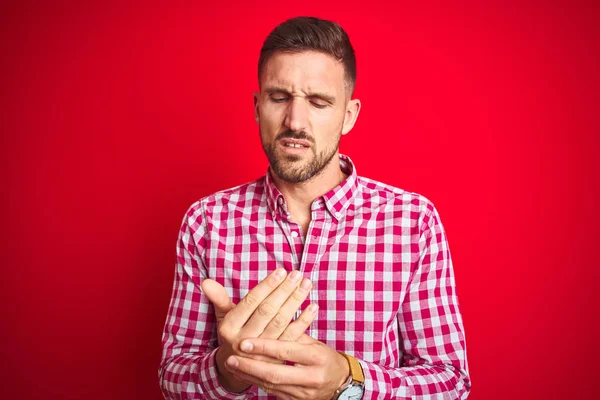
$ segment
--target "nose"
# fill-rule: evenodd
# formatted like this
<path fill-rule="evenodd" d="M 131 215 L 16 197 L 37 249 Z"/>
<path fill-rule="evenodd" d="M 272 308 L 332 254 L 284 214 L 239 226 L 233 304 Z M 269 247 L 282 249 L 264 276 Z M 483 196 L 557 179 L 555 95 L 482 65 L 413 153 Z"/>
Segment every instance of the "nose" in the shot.
<path fill-rule="evenodd" d="M 291 101 L 288 104 L 287 113 L 285 121 L 285 125 L 293 132 L 298 132 L 306 130 L 308 123 L 308 111 L 306 102 L 303 98 L 297 97 L 293 97 Z"/>

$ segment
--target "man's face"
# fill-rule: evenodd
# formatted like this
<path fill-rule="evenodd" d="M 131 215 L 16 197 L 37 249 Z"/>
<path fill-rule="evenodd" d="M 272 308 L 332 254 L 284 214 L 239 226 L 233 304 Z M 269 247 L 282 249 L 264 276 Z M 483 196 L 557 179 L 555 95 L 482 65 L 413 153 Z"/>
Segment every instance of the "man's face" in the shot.
<path fill-rule="evenodd" d="M 344 69 L 341 63 L 329 56 L 318 52 L 308 51 L 299 53 L 288 53 L 278 52 L 271 56 L 265 65 L 261 79 L 261 92 L 255 95 L 255 108 L 262 144 L 273 171 L 282 180 L 292 183 L 304 182 L 321 172 L 332 160 L 337 155 L 340 138 L 343 132 L 347 101 L 345 90 Z"/>

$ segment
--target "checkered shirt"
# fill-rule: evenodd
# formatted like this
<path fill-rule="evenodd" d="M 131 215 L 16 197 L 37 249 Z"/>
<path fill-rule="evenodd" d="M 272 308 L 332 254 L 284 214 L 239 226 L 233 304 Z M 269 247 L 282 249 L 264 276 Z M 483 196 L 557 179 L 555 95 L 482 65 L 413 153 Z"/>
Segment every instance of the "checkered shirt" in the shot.
<path fill-rule="evenodd" d="M 158 381 L 166 399 L 273 399 L 254 385 L 242 393 L 230 393 L 219 383 L 214 356 L 218 345 L 214 308 L 200 290 L 202 278 L 211 278 L 223 284 L 235 304 L 272 271 L 283 266 L 287 271 L 298 270 L 314 284 L 302 310 L 311 302 L 319 304 L 319 312 L 306 334 L 338 350 L 354 356 L 360 361 L 365 375 L 365 399 L 465 399 L 470 390 L 464 331 L 456 291 L 451 257 L 444 229 L 437 211 L 429 200 L 420 195 L 357 176 L 354 165 L 347 156 L 340 155 L 340 167 L 349 176 L 341 184 L 312 203 L 312 219 L 305 239 L 299 225 L 293 222 L 284 197 L 274 184 L 269 172 L 256 181 L 215 193 L 196 202 L 187 210 L 179 233 L 173 290 L 162 338 L 163 349 Z"/>

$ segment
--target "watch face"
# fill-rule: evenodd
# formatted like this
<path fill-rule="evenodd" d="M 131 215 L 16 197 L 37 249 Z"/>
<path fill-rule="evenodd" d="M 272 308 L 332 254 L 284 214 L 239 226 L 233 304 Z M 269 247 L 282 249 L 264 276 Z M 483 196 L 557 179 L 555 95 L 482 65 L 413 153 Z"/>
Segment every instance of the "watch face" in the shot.
<path fill-rule="evenodd" d="M 358 386 L 350 386 L 348 387 L 339 395 L 338 400 L 358 400 L 362 399 L 363 395 L 363 388 L 364 387 L 356 385 Z"/>

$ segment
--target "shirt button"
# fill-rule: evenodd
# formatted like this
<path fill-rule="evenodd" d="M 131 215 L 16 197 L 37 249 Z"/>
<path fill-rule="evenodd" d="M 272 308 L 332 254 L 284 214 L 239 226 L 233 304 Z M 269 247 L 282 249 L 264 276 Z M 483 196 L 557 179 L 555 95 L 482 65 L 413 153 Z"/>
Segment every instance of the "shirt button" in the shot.
<path fill-rule="evenodd" d="M 271 214 L 273 219 L 275 219 L 275 213 L 274 210 Z"/>
<path fill-rule="evenodd" d="M 281 197 L 279 197 L 278 201 L 279 205 L 282 205 L 283 203 L 283 198 Z"/>
<path fill-rule="evenodd" d="M 291 233 L 294 238 L 297 238 L 298 236 L 298 232 L 294 231 L 291 232 L 293 233 Z"/>

